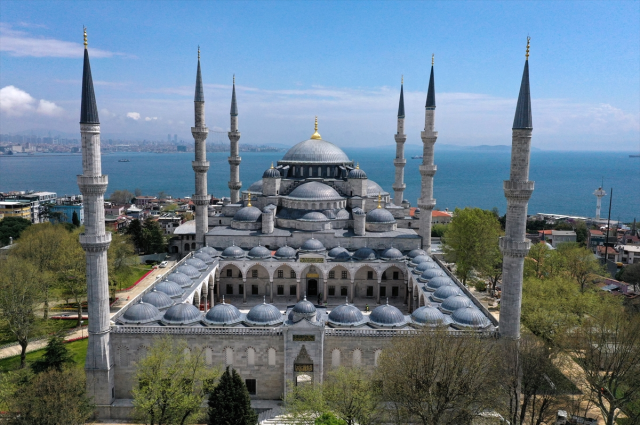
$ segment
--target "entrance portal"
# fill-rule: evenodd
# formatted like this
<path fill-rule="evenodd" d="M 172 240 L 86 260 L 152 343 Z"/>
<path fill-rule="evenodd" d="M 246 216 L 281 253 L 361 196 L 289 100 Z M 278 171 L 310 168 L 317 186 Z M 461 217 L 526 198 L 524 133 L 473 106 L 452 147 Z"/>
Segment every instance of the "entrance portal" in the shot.
<path fill-rule="evenodd" d="M 307 296 L 311 297 L 313 296 L 317 296 L 318 294 L 318 281 L 315 279 L 308 279 L 307 282 Z"/>

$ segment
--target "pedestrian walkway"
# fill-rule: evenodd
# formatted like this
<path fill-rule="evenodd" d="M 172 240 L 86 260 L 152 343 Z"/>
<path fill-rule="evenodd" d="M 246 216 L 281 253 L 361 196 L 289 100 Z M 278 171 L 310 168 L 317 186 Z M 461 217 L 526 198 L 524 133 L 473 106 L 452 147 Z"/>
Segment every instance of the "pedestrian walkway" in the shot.
<path fill-rule="evenodd" d="M 20 345 L 17 344 L 12 346 L 0 349 L 0 359 L 16 356 L 20 355 L 22 350 Z M 44 348 L 47 344 L 49 338 L 44 338 L 44 339 L 32 342 L 28 344 L 26 352 L 28 353 L 34 351 Z M 87 326 L 83 326 L 81 330 L 79 329 L 72 332 L 65 336 L 64 339 L 67 340 L 78 339 L 76 338 L 86 337 L 88 334 Z"/>

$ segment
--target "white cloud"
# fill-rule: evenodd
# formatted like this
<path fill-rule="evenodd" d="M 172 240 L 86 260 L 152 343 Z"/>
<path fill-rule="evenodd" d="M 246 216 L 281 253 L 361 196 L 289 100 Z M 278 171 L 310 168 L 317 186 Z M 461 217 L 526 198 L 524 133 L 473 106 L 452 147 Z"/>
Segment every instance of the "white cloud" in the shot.
<path fill-rule="evenodd" d="M 127 117 L 137 121 L 138 120 L 141 118 L 140 113 L 136 112 L 128 112 L 126 115 Z"/>
<path fill-rule="evenodd" d="M 80 43 L 41 37 L 35 37 L 23 31 L 17 31 L 12 29 L 10 25 L 6 24 L 0 24 L 0 51 L 6 52 L 13 56 L 23 57 L 27 56 L 36 57 L 56 57 L 75 58 L 80 57 L 83 53 L 83 44 Z M 118 56 L 130 56 L 122 53 L 114 52 L 100 49 L 92 48 L 90 53 L 92 57 L 100 58 Z"/>
<path fill-rule="evenodd" d="M 38 101 L 28 93 L 12 85 L 0 89 L 0 112 L 4 113 L 10 116 L 18 117 L 32 113 L 49 116 L 58 116 L 63 114 L 64 110 L 53 102 L 42 99 Z"/>
<path fill-rule="evenodd" d="M 155 121 L 159 119 L 156 117 L 145 117 L 145 121 Z"/>

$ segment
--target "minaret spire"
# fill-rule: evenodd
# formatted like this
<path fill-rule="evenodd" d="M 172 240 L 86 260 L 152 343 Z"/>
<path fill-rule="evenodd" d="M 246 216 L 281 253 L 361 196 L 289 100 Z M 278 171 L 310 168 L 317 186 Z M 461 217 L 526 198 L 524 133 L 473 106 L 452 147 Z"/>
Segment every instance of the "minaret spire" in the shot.
<path fill-rule="evenodd" d="M 503 280 L 499 329 L 500 335 L 506 338 L 517 340 L 520 336 L 520 324 L 524 259 L 530 250 L 530 242 L 526 237 L 526 228 L 528 201 L 534 189 L 534 182 L 529 180 L 530 149 L 532 133 L 531 106 L 530 98 L 528 58 L 529 54 L 529 36 L 527 42 L 527 51 L 520 91 L 512 131 L 512 141 L 510 175 L 510 179 L 503 183 L 504 192 L 507 200 L 507 209 L 505 231 L 505 236 L 500 239 L 500 249 L 503 255 Z"/>
<path fill-rule="evenodd" d="M 235 74 L 233 80 L 232 95 L 230 113 L 230 130 L 228 134 L 230 141 L 230 156 L 227 158 L 230 165 L 230 178 L 228 185 L 230 192 L 231 203 L 236 205 L 240 200 L 240 190 L 242 186 L 239 176 L 239 166 L 241 162 L 241 158 L 239 155 L 239 149 L 238 142 L 242 134 L 238 130 L 238 111 L 236 98 L 235 81 Z"/>
<path fill-rule="evenodd" d="M 208 231 L 208 208 L 210 196 L 207 192 L 207 173 L 210 164 L 206 156 L 206 141 L 208 134 L 208 129 L 205 122 L 205 103 L 200 61 L 200 48 L 198 45 L 198 59 L 194 103 L 195 126 L 190 129 L 195 141 L 195 157 L 192 163 L 192 167 L 195 173 L 195 193 L 192 198 L 196 208 L 196 245 L 198 248 L 206 246 L 205 240 L 205 236 Z M 206 306 L 206 293 L 204 301 Z"/>
<path fill-rule="evenodd" d="M 421 134 L 421 138 L 423 142 L 423 161 L 419 168 L 422 180 L 421 189 L 421 195 L 417 202 L 420 209 L 420 217 L 419 232 L 422 237 L 422 248 L 430 253 L 431 241 L 432 211 L 436 204 L 436 200 L 433 197 L 433 179 L 438 167 L 434 165 L 434 146 L 436 142 L 438 134 L 435 130 L 435 111 L 436 107 L 435 96 L 434 69 L 434 55 L 432 55 L 432 63 L 427 96 L 425 107 L 425 127 Z"/>
<path fill-rule="evenodd" d="M 406 140 L 406 136 L 404 133 L 404 128 L 405 114 L 403 88 L 403 75 L 401 78 L 401 87 L 399 101 L 397 121 L 397 132 L 394 137 L 396 142 L 396 156 L 394 160 L 395 172 L 395 180 L 392 187 L 394 191 L 394 199 L 393 201 L 396 206 L 401 206 L 404 199 L 404 192 L 406 185 L 404 182 L 404 168 L 406 164 L 406 160 L 404 157 L 404 144 Z"/>
<path fill-rule="evenodd" d="M 85 211 L 85 231 L 80 236 L 80 243 L 86 254 L 86 271 L 89 324 L 88 333 L 89 337 L 85 369 L 87 380 L 87 393 L 99 407 L 109 406 L 113 401 L 114 377 L 114 363 L 110 345 L 109 298 L 107 253 L 111 240 L 111 233 L 105 231 L 104 208 L 104 196 L 108 183 L 108 177 L 101 172 L 100 128 L 89 60 L 87 36 L 84 27 L 84 57 L 80 125 L 82 149 L 82 163 L 83 173 L 77 177 L 78 186 L 83 196 L 83 204 Z"/>

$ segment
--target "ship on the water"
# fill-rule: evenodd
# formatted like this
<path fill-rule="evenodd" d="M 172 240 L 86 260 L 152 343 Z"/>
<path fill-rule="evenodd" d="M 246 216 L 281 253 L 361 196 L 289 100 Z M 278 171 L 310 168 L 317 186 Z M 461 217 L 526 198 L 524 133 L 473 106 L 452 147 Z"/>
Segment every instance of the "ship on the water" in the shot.
<path fill-rule="evenodd" d="M 119 159 L 118 162 L 130 162 L 130 160 L 128 159 Z"/>
<path fill-rule="evenodd" d="M 411 157 L 413 159 L 423 159 L 423 156 L 421 155 L 416 155 Z"/>

